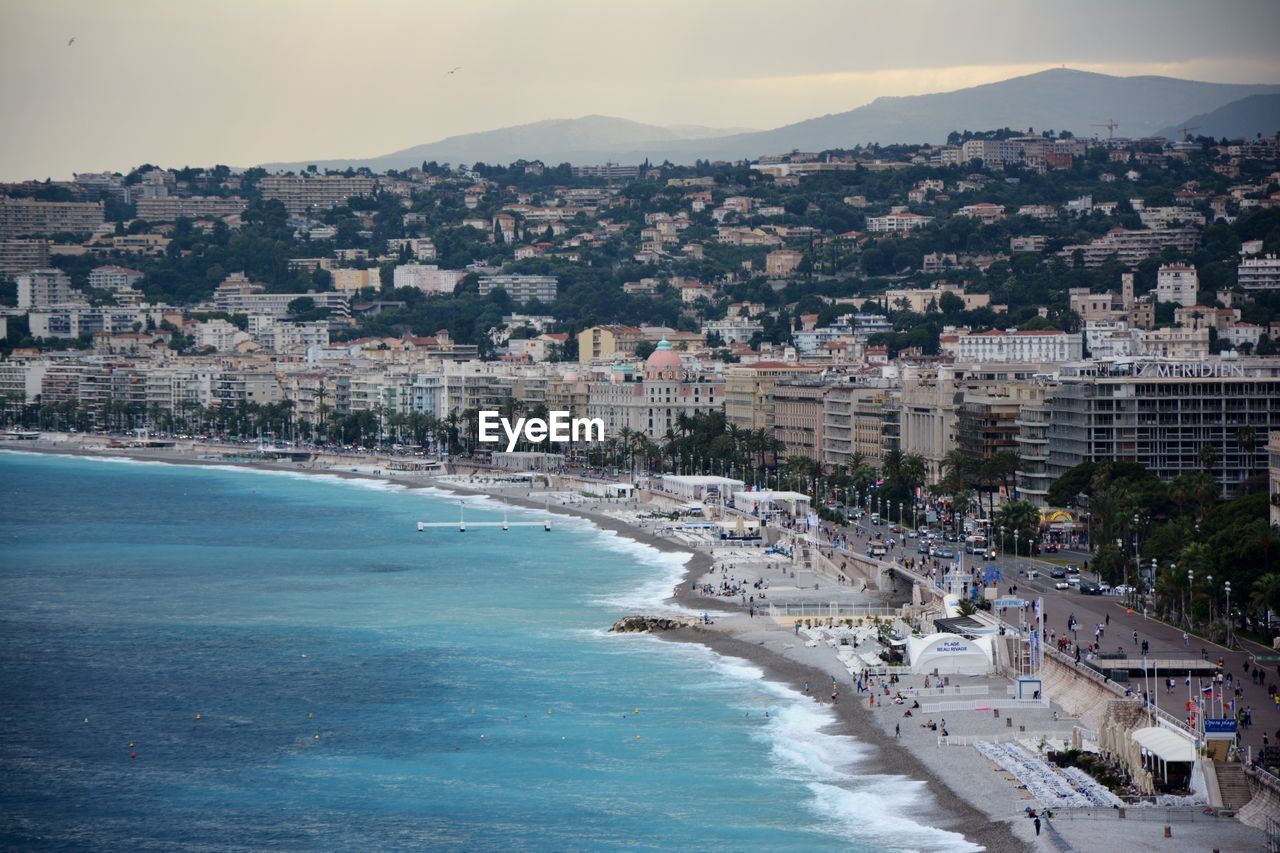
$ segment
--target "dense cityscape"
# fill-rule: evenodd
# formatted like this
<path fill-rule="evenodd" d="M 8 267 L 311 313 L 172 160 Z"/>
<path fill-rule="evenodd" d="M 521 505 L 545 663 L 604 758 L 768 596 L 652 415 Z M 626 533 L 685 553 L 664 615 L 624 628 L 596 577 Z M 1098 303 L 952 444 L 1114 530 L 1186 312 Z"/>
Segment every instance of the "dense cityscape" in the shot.
<path fill-rule="evenodd" d="M 0 428 L 12 612 L 0 622 L 0 769 L 16 781 L 0 836 L 17 848 L 92 839 L 89 846 L 208 845 L 336 849 L 604 847 L 641 838 L 683 849 L 1004 850 L 1278 848 L 1280 821 L 1280 134 L 1208 135 L 1206 114 L 1152 136 L 1155 118 L 1097 115 L 1088 130 L 957 126 L 939 139 L 758 152 L 749 157 L 422 162 L 410 167 L 156 164 L 0 183 Z M 137 785 L 165 817 L 159 835 L 104 820 Z M 1277 87 L 1237 85 L 1209 107 L 1239 117 L 1280 104 Z M 712 811 L 754 813 L 739 827 L 686 817 L 687 803 L 713 791 Z M 662 633 L 702 657 L 622 647 L 628 633 Z M 69 767 L 91 767 L 83 815 L 62 805 Z M 547 440 L 509 425 L 573 418 L 572 438 Z M 665 144 L 766 138 L 697 128 Z M 1031 75 L 1037 86 L 1085 85 L 1066 66 Z M 317 829 L 311 808 L 333 802 L 332 824 Z M 216 832 L 191 818 L 198 812 L 227 818 Z M 54 736 L 26 722 L 48 713 Z M 139 695 L 116 701 L 122 677 Z"/>

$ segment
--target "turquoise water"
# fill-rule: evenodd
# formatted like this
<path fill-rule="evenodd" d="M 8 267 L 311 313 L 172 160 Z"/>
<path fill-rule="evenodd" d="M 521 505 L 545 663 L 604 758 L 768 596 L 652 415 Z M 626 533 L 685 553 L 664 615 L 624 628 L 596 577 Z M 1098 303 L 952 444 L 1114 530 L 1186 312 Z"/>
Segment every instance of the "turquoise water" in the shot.
<path fill-rule="evenodd" d="M 763 682 L 757 669 L 696 647 L 603 632 L 620 615 L 650 609 L 670 591 L 682 560 L 573 520 L 542 529 L 414 532 L 415 521 L 456 519 L 456 497 L 325 477 L 0 453 L 0 844 L 9 848 L 106 849 L 653 849 L 957 849 L 960 837 L 914 822 L 929 800 L 918 782 L 858 774 L 867 746 L 823 732 L 831 718 L 784 687 Z M 486 499 L 469 499 L 468 520 L 502 518 Z"/>

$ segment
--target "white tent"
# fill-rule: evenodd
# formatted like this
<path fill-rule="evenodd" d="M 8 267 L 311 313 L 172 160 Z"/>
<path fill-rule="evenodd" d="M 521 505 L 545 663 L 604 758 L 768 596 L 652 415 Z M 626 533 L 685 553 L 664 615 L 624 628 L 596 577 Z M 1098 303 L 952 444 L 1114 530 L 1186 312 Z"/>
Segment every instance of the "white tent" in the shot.
<path fill-rule="evenodd" d="M 1131 738 L 1140 748 L 1139 757 L 1144 767 L 1154 775 L 1160 774 L 1167 784 L 1168 778 L 1168 764 L 1173 762 L 1194 763 L 1196 759 L 1196 747 L 1194 741 L 1170 728 L 1152 726 L 1133 730 L 1130 734 Z"/>
<path fill-rule="evenodd" d="M 956 634 L 942 633 L 919 637 L 909 637 L 907 642 L 911 671 L 915 674 L 927 674 L 936 671 L 941 674 L 962 674 L 967 675 L 986 674 L 993 671 L 993 651 L 991 637 L 968 639 Z"/>
<path fill-rule="evenodd" d="M 745 511 L 758 513 L 772 509 L 782 510 L 794 518 L 804 518 L 809 511 L 811 499 L 807 494 L 791 491 L 736 491 L 733 497 L 735 507 Z"/>

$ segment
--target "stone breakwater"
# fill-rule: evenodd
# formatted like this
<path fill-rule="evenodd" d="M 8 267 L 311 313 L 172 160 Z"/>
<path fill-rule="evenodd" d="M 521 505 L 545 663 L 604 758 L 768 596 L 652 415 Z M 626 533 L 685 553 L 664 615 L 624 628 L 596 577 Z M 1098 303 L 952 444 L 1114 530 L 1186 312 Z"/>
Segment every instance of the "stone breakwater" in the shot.
<path fill-rule="evenodd" d="M 634 615 L 625 617 L 615 622 L 609 631 L 619 633 L 667 631 L 691 626 L 696 623 L 690 618 L 680 618 Z"/>

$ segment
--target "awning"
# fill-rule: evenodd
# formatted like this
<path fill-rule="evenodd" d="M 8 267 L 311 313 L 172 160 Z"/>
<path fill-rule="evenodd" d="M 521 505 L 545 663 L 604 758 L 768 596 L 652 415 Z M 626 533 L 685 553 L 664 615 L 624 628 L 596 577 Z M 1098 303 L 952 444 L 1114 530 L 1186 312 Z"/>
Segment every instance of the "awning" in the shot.
<path fill-rule="evenodd" d="M 1195 758 L 1195 747 L 1191 741 L 1166 728 L 1154 727 L 1144 727 L 1131 732 L 1132 739 L 1145 749 L 1166 762 L 1193 762 Z"/>

